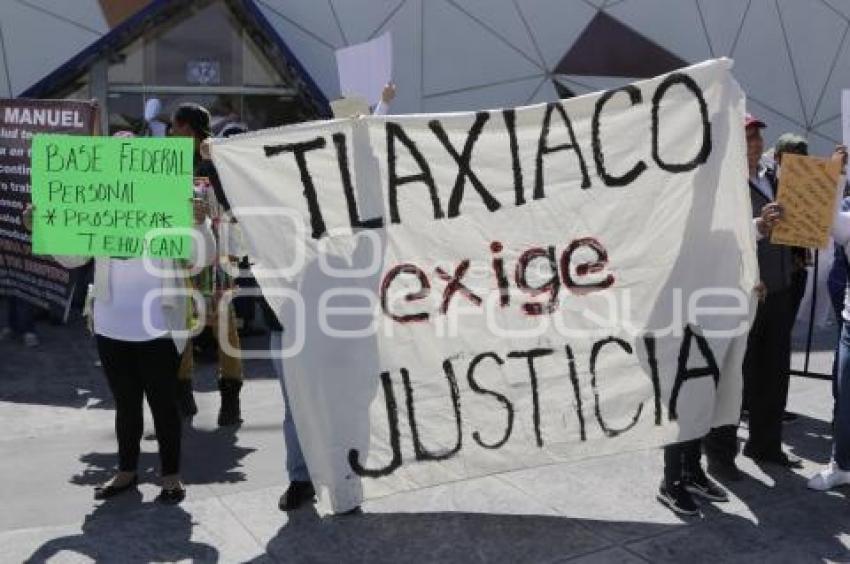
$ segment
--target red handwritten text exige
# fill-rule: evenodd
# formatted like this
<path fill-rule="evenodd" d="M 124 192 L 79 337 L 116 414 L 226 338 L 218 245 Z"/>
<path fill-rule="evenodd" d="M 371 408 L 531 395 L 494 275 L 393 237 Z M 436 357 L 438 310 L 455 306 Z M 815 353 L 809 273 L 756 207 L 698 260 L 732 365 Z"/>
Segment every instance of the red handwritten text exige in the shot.
<path fill-rule="evenodd" d="M 524 314 L 534 316 L 552 313 L 556 310 L 561 287 L 577 295 L 608 288 L 614 284 L 615 276 L 607 270 L 608 252 L 596 238 L 585 237 L 571 241 L 557 255 L 555 246 L 538 246 L 529 248 L 521 252 L 515 262 L 512 277 L 508 272 L 503 255 L 503 244 L 497 240 L 490 244 L 491 262 L 488 274 L 493 283 L 488 285 L 490 289 L 497 291 L 499 308 L 508 308 L 511 304 L 512 295 L 526 295 L 529 299 L 517 304 Z M 427 305 L 436 296 L 432 297 L 432 281 L 439 280 L 442 284 L 442 294 L 439 298 L 438 314 L 446 314 L 452 303 L 461 300 L 475 306 L 484 307 L 486 297 L 480 289 L 469 282 L 471 259 L 462 259 L 452 268 L 434 267 L 431 275 L 419 266 L 408 262 L 396 265 L 385 272 L 380 289 L 381 306 L 383 313 L 398 323 L 421 322 L 429 320 L 433 314 Z M 541 270 L 547 274 L 540 277 Z"/>

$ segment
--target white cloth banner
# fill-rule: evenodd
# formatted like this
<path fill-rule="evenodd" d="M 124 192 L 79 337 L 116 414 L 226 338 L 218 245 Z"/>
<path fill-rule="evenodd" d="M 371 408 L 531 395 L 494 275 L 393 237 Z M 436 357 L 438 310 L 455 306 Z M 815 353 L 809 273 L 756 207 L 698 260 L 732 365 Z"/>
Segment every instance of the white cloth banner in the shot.
<path fill-rule="evenodd" d="M 312 478 L 327 509 L 344 512 L 362 499 L 476 476 L 595 455 L 639 449 L 702 436 L 713 426 L 738 423 L 742 364 L 757 272 L 746 172 L 742 92 L 730 74 L 731 60 L 716 60 L 617 90 L 543 105 L 470 113 L 372 117 L 307 123 L 214 142 L 211 155 L 251 250 L 262 290 L 285 324 L 286 380 L 298 432 Z"/>

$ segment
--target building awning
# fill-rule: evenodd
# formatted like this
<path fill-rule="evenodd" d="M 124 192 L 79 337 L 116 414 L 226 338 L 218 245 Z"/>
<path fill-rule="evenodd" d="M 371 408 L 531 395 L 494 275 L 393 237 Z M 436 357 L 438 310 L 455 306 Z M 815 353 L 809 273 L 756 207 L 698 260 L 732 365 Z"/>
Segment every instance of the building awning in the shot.
<path fill-rule="evenodd" d="M 152 0 L 147 6 L 121 23 L 105 35 L 22 93 L 19 97 L 32 98 L 48 98 L 71 85 L 90 69 L 94 63 L 124 49 L 141 36 L 198 5 L 197 0 Z M 325 118 L 332 116 L 327 98 L 253 0 L 213 0 L 223 2 L 231 11 L 250 38 L 254 41 L 277 72 L 295 89 L 297 98 L 315 111 L 316 117 Z"/>

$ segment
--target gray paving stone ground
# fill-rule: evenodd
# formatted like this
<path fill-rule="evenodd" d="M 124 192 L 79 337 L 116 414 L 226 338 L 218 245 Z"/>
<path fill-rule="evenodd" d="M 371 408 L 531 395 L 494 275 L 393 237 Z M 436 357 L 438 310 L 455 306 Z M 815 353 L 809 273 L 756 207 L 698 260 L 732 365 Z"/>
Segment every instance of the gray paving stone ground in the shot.
<path fill-rule="evenodd" d="M 746 459 L 739 459 L 748 479 L 728 485 L 734 496 L 728 504 L 704 507 L 704 517 L 682 521 L 653 500 L 662 463 L 659 450 L 651 450 L 501 474 L 387 497 L 365 503 L 363 515 L 320 519 L 311 508 L 284 515 L 275 506 L 284 486 L 280 391 L 265 362 L 251 362 L 244 397 L 246 423 L 236 432 L 215 428 L 217 398 L 210 366 L 204 367 L 195 382 L 200 413 L 186 433 L 184 467 L 189 490 L 187 501 L 181 507 L 165 508 L 152 503 L 157 492 L 155 443 L 145 442 L 142 460 L 144 482 L 137 493 L 104 504 L 92 501 L 92 486 L 106 478 L 115 462 L 111 404 L 91 340 L 83 335 L 79 324 L 60 328 L 41 324 L 42 348 L 29 351 L 12 342 L 0 345 L 0 562 L 505 562 L 597 563 L 686 562 L 850 562 L 850 489 L 823 494 L 806 490 L 805 481 L 829 456 L 831 399 L 828 381 L 794 378 L 789 407 L 802 416 L 785 428 L 788 449 L 806 460 L 804 469 L 792 472 L 759 468 Z M 818 335 L 810 369 L 828 372 L 832 360 L 830 331 Z M 799 352 L 794 363 L 803 366 Z"/>

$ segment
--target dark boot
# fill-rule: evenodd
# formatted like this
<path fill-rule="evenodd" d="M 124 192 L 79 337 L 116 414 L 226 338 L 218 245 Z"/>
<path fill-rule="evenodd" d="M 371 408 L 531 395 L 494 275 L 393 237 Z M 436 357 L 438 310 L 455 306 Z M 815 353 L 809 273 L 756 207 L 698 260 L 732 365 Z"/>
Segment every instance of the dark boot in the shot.
<path fill-rule="evenodd" d="M 239 395 L 242 385 L 242 381 L 231 379 L 219 379 L 219 388 L 221 396 L 221 404 L 218 419 L 218 426 L 224 426 L 236 425 L 242 422 L 241 415 Z"/>
<path fill-rule="evenodd" d="M 178 380 L 178 397 L 177 399 L 178 405 L 181 415 L 186 418 L 190 418 L 197 414 L 198 409 L 194 399 L 191 380 Z"/>
<path fill-rule="evenodd" d="M 282 511 L 291 511 L 296 509 L 307 503 L 314 501 L 315 495 L 315 491 L 312 482 L 308 481 L 293 481 L 279 500 L 279 509 Z"/>

